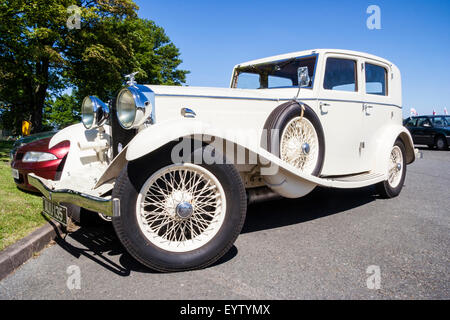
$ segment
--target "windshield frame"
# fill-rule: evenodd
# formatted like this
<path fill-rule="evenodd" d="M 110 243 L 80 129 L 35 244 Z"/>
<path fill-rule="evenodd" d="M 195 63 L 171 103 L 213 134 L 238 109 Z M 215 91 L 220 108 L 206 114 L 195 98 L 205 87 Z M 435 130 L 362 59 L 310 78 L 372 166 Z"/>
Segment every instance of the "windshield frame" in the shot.
<path fill-rule="evenodd" d="M 306 87 L 302 87 L 302 89 L 312 89 L 314 88 L 317 69 L 318 62 L 319 58 L 319 54 L 317 53 L 301 56 L 288 58 L 280 60 L 277 60 L 244 66 L 238 65 L 234 68 L 233 73 L 231 87 L 236 89 L 238 84 L 238 78 L 241 73 L 239 69 L 244 67 L 247 68 L 251 66 L 256 66 L 286 62 L 286 61 L 293 60 L 293 61 L 298 60 L 306 59 L 314 57 L 315 59 L 314 68 L 313 73 L 311 79 L 311 85 Z M 287 89 L 298 88 L 298 86 L 294 85 L 289 87 L 257 88 L 249 89 L 250 90 L 273 89 Z M 252 74 L 250 72 L 241 72 L 245 73 Z M 257 72 L 253 74 L 258 74 Z"/>

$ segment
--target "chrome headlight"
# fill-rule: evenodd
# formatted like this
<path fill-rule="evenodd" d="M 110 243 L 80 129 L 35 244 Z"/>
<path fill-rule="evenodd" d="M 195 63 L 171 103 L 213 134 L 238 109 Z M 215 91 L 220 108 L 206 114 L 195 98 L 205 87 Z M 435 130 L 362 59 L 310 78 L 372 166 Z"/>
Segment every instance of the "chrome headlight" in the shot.
<path fill-rule="evenodd" d="M 124 129 L 130 129 L 138 127 L 144 123 L 150 116 L 152 121 L 154 121 L 153 111 L 154 105 L 154 95 L 151 90 L 143 86 L 131 86 L 121 90 L 118 95 L 117 102 L 117 117 L 120 124 Z"/>
<path fill-rule="evenodd" d="M 84 99 L 82 105 L 82 122 L 86 129 L 92 129 L 101 126 L 105 123 L 109 116 L 110 112 L 109 107 L 98 98 L 94 96 L 89 96 Z"/>

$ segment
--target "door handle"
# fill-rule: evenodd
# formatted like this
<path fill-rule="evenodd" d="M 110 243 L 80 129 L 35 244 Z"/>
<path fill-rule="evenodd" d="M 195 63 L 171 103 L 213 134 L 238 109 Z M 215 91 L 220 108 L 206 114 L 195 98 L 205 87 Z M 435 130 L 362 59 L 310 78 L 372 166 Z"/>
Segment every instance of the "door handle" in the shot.
<path fill-rule="evenodd" d="M 366 114 L 370 114 L 369 111 L 371 109 L 373 109 L 373 106 L 368 104 L 363 104 L 364 112 L 365 110 Z"/>
<path fill-rule="evenodd" d="M 328 113 L 328 109 L 327 111 L 326 108 L 325 109 L 324 111 L 324 107 L 327 107 L 331 106 L 330 105 L 329 103 L 321 102 L 319 104 L 320 111 L 321 109 L 322 114 L 324 114 Z"/>
<path fill-rule="evenodd" d="M 196 116 L 196 114 L 192 109 L 188 108 L 182 108 L 181 110 L 181 114 L 183 117 L 190 118 L 195 118 Z"/>

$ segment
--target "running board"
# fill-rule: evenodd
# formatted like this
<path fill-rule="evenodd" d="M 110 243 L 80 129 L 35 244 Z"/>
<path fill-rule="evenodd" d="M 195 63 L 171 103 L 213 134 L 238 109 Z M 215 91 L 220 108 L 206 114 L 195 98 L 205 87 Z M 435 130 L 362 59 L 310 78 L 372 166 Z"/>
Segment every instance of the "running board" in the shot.
<path fill-rule="evenodd" d="M 378 183 L 379 182 L 385 180 L 385 175 L 380 173 L 369 172 L 365 172 L 360 174 L 335 177 L 327 177 L 321 178 L 327 182 L 326 184 L 332 187 L 341 188 L 355 188 L 362 187 Z"/>

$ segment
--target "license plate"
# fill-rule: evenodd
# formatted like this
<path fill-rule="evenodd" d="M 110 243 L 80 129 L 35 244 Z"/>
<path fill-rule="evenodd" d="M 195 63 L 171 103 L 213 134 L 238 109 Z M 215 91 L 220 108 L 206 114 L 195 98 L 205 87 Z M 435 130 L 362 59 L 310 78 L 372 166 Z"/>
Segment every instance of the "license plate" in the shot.
<path fill-rule="evenodd" d="M 12 169 L 12 175 L 14 179 L 19 180 L 19 171 L 16 169 Z"/>
<path fill-rule="evenodd" d="M 66 226 L 67 226 L 67 208 L 59 205 L 50 201 L 45 198 L 43 198 L 43 210 L 44 214 Z"/>

